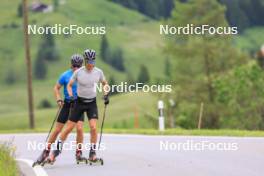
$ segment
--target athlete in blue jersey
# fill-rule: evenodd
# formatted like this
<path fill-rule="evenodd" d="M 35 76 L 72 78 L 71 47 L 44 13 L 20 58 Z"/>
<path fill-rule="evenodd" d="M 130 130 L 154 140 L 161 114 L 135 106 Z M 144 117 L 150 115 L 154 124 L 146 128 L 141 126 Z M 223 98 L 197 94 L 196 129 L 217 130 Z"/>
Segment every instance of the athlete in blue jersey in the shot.
<path fill-rule="evenodd" d="M 51 144 L 54 143 L 57 137 L 61 131 L 68 119 L 70 112 L 72 100 L 68 93 L 67 89 L 67 85 L 71 78 L 74 72 L 75 71 L 81 67 L 83 62 L 83 57 L 80 55 L 76 54 L 71 57 L 71 69 L 68 70 L 63 73 L 59 78 L 54 88 L 54 92 L 57 103 L 60 109 L 60 110 L 55 127 L 54 131 L 51 134 L 46 145 L 47 145 L 45 149 L 42 153 L 41 155 L 36 162 L 36 164 L 42 164 L 49 155 L 51 147 Z M 83 116 L 82 116 L 77 123 L 76 129 L 77 133 L 76 141 L 77 145 L 76 154 L 76 159 L 80 161 L 83 157 L 82 158 L 82 154 L 83 132 L 83 123 L 84 119 Z M 77 85 L 78 84 L 74 83 L 73 88 L 73 96 L 76 101 L 77 99 Z M 62 99 L 60 94 L 60 90 L 63 86 L 64 100 Z"/>

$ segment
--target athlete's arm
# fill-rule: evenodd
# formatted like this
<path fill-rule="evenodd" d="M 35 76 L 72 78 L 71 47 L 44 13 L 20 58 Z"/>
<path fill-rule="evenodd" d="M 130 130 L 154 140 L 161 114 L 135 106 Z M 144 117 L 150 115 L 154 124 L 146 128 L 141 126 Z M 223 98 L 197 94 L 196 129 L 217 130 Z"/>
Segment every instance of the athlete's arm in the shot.
<path fill-rule="evenodd" d="M 63 101 L 62 101 L 60 93 L 60 91 L 61 87 L 63 86 L 58 83 L 56 83 L 54 87 L 54 94 L 57 102 L 59 106 L 61 106 Z"/>
<path fill-rule="evenodd" d="M 73 95 L 72 87 L 74 83 L 74 81 L 75 80 L 71 79 L 68 84 L 67 86 L 67 90 L 70 97 L 74 96 Z"/>

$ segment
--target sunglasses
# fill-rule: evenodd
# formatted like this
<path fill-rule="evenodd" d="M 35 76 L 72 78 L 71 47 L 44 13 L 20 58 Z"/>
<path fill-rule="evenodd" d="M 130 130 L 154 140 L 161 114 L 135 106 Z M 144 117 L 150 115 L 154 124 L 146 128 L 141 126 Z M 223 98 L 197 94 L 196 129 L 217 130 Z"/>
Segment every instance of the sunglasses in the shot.
<path fill-rule="evenodd" d="M 72 67 L 79 68 L 82 66 L 80 65 L 72 65 Z"/>
<path fill-rule="evenodd" d="M 91 59 L 87 59 L 85 60 L 86 64 L 95 64 L 95 58 Z"/>

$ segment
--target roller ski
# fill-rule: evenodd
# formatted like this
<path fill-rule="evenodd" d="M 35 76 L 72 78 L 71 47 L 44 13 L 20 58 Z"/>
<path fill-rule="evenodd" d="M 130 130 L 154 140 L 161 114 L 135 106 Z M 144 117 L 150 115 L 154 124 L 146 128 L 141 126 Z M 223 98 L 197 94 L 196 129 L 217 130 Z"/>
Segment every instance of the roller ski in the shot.
<path fill-rule="evenodd" d="M 52 154 L 44 160 L 41 164 L 41 166 L 45 166 L 46 164 L 53 165 L 56 160 L 56 157 L 58 157 L 62 150 L 62 143 L 59 139 L 57 142 L 57 149 L 53 151 L 52 150 Z"/>
<path fill-rule="evenodd" d="M 102 158 L 98 158 L 97 159 L 96 154 L 94 150 L 91 150 L 90 152 L 88 161 L 89 165 L 103 165 L 104 163 L 103 159 Z"/>
<path fill-rule="evenodd" d="M 89 165 L 104 165 L 104 162 L 102 158 L 98 158 L 94 159 L 88 159 L 87 164 L 89 163 Z"/>
<path fill-rule="evenodd" d="M 42 165 L 48 157 L 50 152 L 50 150 L 45 149 L 39 157 L 32 165 L 32 167 L 34 167 L 38 165 Z"/>
<path fill-rule="evenodd" d="M 51 158 L 47 158 L 46 160 L 41 163 L 41 166 L 44 166 L 48 164 L 51 165 L 53 165 L 55 161 L 55 157 L 53 160 Z"/>
<path fill-rule="evenodd" d="M 83 163 L 88 164 L 88 160 L 86 158 L 82 156 L 82 151 L 76 151 L 76 163 L 78 164 Z"/>

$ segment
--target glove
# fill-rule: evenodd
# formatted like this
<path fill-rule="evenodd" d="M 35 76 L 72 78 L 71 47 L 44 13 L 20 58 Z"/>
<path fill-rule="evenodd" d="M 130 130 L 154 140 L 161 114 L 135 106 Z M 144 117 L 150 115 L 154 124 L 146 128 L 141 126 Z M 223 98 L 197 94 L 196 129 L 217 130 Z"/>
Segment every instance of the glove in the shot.
<path fill-rule="evenodd" d="M 73 105 L 75 100 L 74 97 L 75 96 L 70 96 L 70 104 Z"/>
<path fill-rule="evenodd" d="M 57 103 L 59 107 L 62 107 L 63 105 L 63 100 L 59 99 L 58 101 L 57 99 Z"/>
<path fill-rule="evenodd" d="M 109 99 L 108 95 L 104 95 L 103 100 L 104 98 L 104 104 L 107 105 L 109 104 Z"/>

